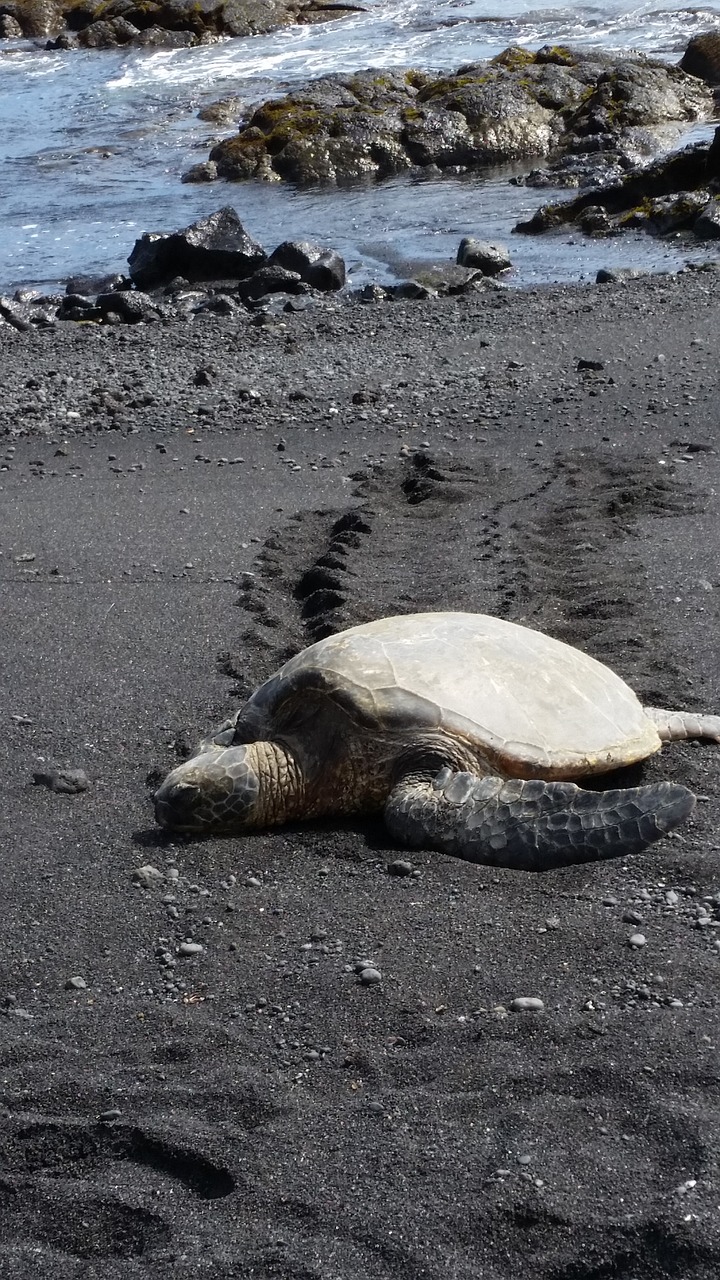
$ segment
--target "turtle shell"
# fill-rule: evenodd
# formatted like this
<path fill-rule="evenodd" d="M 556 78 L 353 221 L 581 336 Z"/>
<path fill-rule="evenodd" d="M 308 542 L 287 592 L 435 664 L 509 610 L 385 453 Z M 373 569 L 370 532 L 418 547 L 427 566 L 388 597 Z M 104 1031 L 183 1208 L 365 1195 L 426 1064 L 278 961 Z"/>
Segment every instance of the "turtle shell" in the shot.
<path fill-rule="evenodd" d="M 354 723 L 379 735 L 390 733 L 411 740 L 414 733 L 436 731 L 467 743 L 507 776 L 565 778 L 603 772 L 643 759 L 660 749 L 660 736 L 632 690 L 606 666 L 576 649 L 532 629 L 486 615 L 446 612 L 389 617 L 330 636 L 297 654 L 251 698 L 246 710 L 257 723 L 264 721 L 266 733 L 300 695 L 307 712 L 315 694 L 338 704 Z M 311 732 L 311 718 L 304 731 Z"/>

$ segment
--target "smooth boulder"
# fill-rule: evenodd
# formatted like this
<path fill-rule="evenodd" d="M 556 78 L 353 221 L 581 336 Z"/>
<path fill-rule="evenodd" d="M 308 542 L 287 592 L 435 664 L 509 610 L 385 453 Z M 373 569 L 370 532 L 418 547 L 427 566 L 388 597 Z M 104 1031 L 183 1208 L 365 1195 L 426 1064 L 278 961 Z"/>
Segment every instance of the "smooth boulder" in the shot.
<path fill-rule="evenodd" d="M 494 276 L 509 269 L 512 265 L 508 250 L 504 245 L 478 240 L 471 237 L 466 237 L 461 240 L 457 255 L 457 265 L 480 270 L 484 276 Z"/>

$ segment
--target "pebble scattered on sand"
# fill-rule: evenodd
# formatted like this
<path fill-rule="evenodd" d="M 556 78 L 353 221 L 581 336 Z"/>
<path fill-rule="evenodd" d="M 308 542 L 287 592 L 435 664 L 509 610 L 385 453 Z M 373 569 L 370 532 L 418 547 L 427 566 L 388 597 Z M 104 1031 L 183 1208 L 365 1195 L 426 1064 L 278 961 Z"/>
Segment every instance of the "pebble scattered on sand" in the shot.
<path fill-rule="evenodd" d="M 647 940 L 644 934 L 638 932 L 631 935 L 628 940 L 629 946 L 634 949 L 643 948 L 646 944 Z"/>
<path fill-rule="evenodd" d="M 87 988 L 87 982 L 80 976 L 73 976 L 68 979 L 65 984 L 65 990 L 83 990 Z"/>
<path fill-rule="evenodd" d="M 413 864 L 407 860 L 399 859 L 387 864 L 387 870 L 390 875 L 400 877 L 406 877 L 412 875 L 413 869 Z"/>
<path fill-rule="evenodd" d="M 367 986 L 377 984 L 382 981 L 382 975 L 380 971 L 373 967 L 365 967 L 359 973 L 359 977 L 361 984 Z"/>
<path fill-rule="evenodd" d="M 537 997 L 517 997 L 512 1000 L 509 1007 L 512 1012 L 539 1012 L 544 1011 L 545 1007 L 543 1000 Z"/>
<path fill-rule="evenodd" d="M 201 954 L 204 950 L 204 946 L 199 943 L 189 941 L 185 941 L 180 944 L 177 949 L 179 954 L 183 956 L 195 956 Z"/>
<path fill-rule="evenodd" d="M 133 870 L 132 875 L 133 882 L 144 889 L 150 889 L 158 885 L 164 879 L 163 874 L 159 869 L 150 864 L 148 864 Z"/>

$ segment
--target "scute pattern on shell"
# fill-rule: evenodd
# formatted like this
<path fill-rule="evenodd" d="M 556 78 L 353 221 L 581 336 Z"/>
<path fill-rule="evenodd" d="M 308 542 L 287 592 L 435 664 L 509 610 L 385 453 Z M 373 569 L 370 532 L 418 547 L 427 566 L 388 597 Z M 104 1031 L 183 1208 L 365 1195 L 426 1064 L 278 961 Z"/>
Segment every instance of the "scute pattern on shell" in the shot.
<path fill-rule="evenodd" d="M 660 748 L 660 737 L 634 694 L 622 679 L 597 660 L 537 631 L 486 615 L 449 612 L 388 617 L 326 638 L 291 659 L 250 700 L 271 707 L 283 685 L 303 679 L 325 688 L 329 697 L 337 697 L 366 727 L 392 733 L 439 729 L 486 752 L 508 775 L 541 777 L 578 776 L 602 772 L 646 758 Z"/>

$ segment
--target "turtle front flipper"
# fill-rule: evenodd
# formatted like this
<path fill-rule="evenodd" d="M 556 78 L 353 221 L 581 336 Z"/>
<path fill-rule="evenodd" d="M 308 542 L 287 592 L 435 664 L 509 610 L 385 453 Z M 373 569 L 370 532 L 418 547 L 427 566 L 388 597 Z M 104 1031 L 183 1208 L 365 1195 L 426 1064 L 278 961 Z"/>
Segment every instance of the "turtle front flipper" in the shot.
<path fill-rule="evenodd" d="M 695 808 L 695 796 L 686 788 L 665 781 L 637 788 L 599 792 L 584 790 L 569 782 L 528 781 L 478 776 L 445 768 L 433 779 L 406 778 L 393 789 L 385 809 L 385 821 L 392 834 L 405 845 L 433 848 L 475 863 L 538 872 L 575 864 L 620 857 L 639 852 L 683 822 Z"/>

